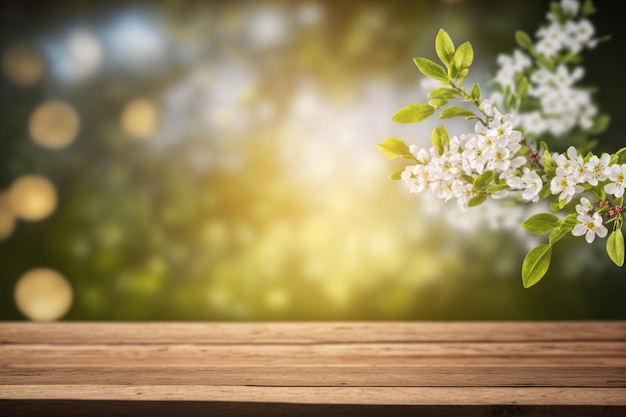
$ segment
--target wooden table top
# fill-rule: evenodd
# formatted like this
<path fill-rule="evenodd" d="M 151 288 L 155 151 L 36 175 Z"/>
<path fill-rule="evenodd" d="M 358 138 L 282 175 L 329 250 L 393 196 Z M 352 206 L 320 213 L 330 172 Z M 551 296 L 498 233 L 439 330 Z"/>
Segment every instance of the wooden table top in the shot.
<path fill-rule="evenodd" d="M 143 415 L 227 415 L 325 415 L 507 416 L 512 415 L 581 416 L 626 416 L 626 321 L 498 322 L 380 322 L 58 322 L 52 323 L 0 322 L 0 416 Z"/>

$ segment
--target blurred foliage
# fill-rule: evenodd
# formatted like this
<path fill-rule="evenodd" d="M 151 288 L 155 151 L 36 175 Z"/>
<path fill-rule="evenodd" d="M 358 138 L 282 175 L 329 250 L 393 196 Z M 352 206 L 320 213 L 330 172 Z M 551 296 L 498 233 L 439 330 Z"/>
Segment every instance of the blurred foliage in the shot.
<path fill-rule="evenodd" d="M 598 319 L 626 318 L 624 273 L 575 241 L 564 243 L 553 259 L 552 273 L 540 285 L 524 291 L 518 269 L 528 245 L 526 233 L 474 224 L 463 229 L 455 211 L 407 194 L 401 185 L 384 179 L 389 168 L 374 146 L 391 133 L 428 141 L 430 128 L 401 127 L 389 119 L 396 109 L 425 93 L 411 57 L 428 55 L 439 26 L 474 45 L 483 75 L 494 69 L 496 55 L 514 48 L 513 29 L 532 31 L 545 12 L 545 1 L 292 1 L 217 2 L 171 1 L 140 2 L 3 2 L 0 46 L 5 62 L 0 93 L 0 190 L 5 196 L 16 179 L 33 174 L 47 178 L 56 188 L 57 200 L 53 214 L 38 222 L 15 218 L 15 229 L 0 242 L 0 319 L 26 319 L 13 297 L 17 281 L 28 271 L 39 267 L 53 268 L 68 280 L 75 296 L 65 320 L 161 320 Z M 616 40 L 594 52 L 586 79 L 598 86 L 599 104 L 609 113 L 620 111 L 612 79 L 623 28 L 615 24 L 617 6 L 601 4 L 596 26 Z M 66 147 L 47 148 L 33 141 L 31 116 L 40 103 L 61 99 L 75 110 L 81 119 L 78 133 Z M 45 69 L 40 79 L 32 66 L 9 66 L 6 51 L 23 42 L 41 53 Z M 611 151 L 623 142 L 624 120 L 617 120 L 602 137 L 600 147 Z M 28 86 L 9 74 L 16 67 Z M 48 130 L 63 129 L 52 122 Z"/>

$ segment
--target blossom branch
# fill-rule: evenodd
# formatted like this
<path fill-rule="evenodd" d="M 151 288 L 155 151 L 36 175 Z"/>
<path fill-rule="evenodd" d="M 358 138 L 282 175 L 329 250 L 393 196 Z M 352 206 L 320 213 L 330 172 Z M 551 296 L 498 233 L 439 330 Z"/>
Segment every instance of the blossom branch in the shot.
<path fill-rule="evenodd" d="M 621 229 L 626 208 L 624 197 L 626 190 L 626 147 L 613 154 L 604 153 L 598 155 L 570 146 L 562 153 L 548 151 L 553 141 L 541 141 L 540 150 L 527 138 L 548 138 L 557 139 L 577 128 L 584 134 L 596 133 L 607 127 L 608 118 L 597 113 L 589 92 L 576 87 L 584 72 L 582 67 L 567 67 L 580 60 L 578 54 L 585 48 L 593 48 L 597 43 L 593 27 L 586 17 L 594 11 L 590 0 L 581 5 L 577 0 L 563 0 L 553 4 L 548 15 L 549 24 L 537 30 L 538 43 L 534 44 L 530 37 L 521 31 L 516 33 L 516 41 L 530 56 L 517 49 L 512 56 L 499 55 L 500 69 L 495 78 L 496 91 L 487 99 L 482 98 L 480 86 L 475 83 L 469 94 L 461 85 L 473 60 L 473 49 L 467 41 L 456 49 L 448 34 L 441 29 L 437 35 L 435 49 L 444 66 L 424 58 L 414 58 L 415 63 L 422 73 L 445 85 L 429 92 L 429 103 L 409 105 L 397 112 L 392 119 L 401 123 L 410 123 L 422 121 L 444 106 L 439 118 L 445 119 L 462 116 L 469 120 L 478 119 L 473 132 L 450 137 L 443 125 L 433 129 L 431 148 L 425 149 L 407 145 L 399 139 L 392 138 L 377 146 L 390 158 L 400 156 L 415 162 L 390 178 L 403 180 L 411 193 L 427 192 L 445 201 L 455 199 L 461 211 L 481 204 L 489 197 L 496 199 L 512 198 L 521 203 L 533 203 L 551 199 L 550 209 L 565 216 L 544 212 L 530 217 L 521 225 L 532 233 L 549 233 L 548 243 L 539 245 L 528 253 L 522 265 L 522 278 L 525 288 L 534 285 L 545 275 L 550 262 L 552 246 L 566 235 L 583 236 L 588 243 L 608 236 L 606 250 L 611 260 L 620 267 L 624 264 L 624 239 Z M 452 99 L 461 99 L 476 106 L 482 117 L 459 106 L 447 106 Z M 539 106 L 539 110 L 522 111 L 529 102 Z M 586 193 L 595 194 L 598 199 L 594 205 L 585 197 Z M 606 224 L 613 222 L 613 231 L 609 236 Z"/>

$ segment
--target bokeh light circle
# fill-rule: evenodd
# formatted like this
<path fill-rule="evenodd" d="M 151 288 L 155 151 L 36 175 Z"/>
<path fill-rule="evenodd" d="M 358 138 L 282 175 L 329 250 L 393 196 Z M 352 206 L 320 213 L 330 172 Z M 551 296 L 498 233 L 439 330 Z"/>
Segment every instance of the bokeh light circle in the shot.
<path fill-rule="evenodd" d="M 0 194 L 0 241 L 1 241 L 7 238 L 12 234 L 16 224 L 16 220 L 9 203 L 8 193 L 4 192 Z"/>
<path fill-rule="evenodd" d="M 146 139 L 153 135 L 156 130 L 158 119 L 158 112 L 154 104 L 148 100 L 144 99 L 134 99 L 126 105 L 122 113 L 120 122 L 122 130 L 133 139 L 142 140 Z"/>
<path fill-rule="evenodd" d="M 72 288 L 68 281 L 60 273 L 48 268 L 37 268 L 29 271 L 20 277 L 15 287 L 14 298 L 17 306 L 21 313 L 31 320 L 38 321 L 52 321 L 57 320 L 65 315 L 71 306 L 73 299 L 73 293 Z"/>
<path fill-rule="evenodd" d="M 2 68 L 7 78 L 12 82 L 17 85 L 25 87 L 31 86 L 35 84 L 43 77 L 45 70 L 45 63 L 44 59 L 39 51 L 30 45 L 23 43 L 15 43 L 7 48 L 3 53 L 2 62 Z"/>
<path fill-rule="evenodd" d="M 8 195 L 9 202 L 12 212 L 19 218 L 29 221 L 36 221 L 41 220 L 49 216 L 55 209 L 57 205 L 57 194 L 55 189 L 51 182 L 43 177 L 35 175 L 25 175 L 14 181 L 9 190 Z"/>
<path fill-rule="evenodd" d="M 29 122 L 29 129 L 31 137 L 36 143 L 45 148 L 52 149 L 59 149 L 67 146 L 74 141 L 78 133 L 80 125 L 80 119 L 78 114 L 72 106 L 62 101 L 54 100 L 43 103 L 37 107 L 31 115 Z"/>
<path fill-rule="evenodd" d="M 103 58 L 103 48 L 96 36 L 86 29 L 77 29 L 70 34 L 66 41 L 66 48 L 69 62 L 76 78 L 83 79 L 91 76 L 95 74 L 101 65 Z"/>

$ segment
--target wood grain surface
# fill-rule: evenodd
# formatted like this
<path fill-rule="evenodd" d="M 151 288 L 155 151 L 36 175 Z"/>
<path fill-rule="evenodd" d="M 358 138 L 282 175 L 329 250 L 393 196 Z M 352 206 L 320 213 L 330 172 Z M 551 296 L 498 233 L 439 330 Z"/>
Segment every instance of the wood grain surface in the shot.
<path fill-rule="evenodd" d="M 335 415 L 490 416 L 626 416 L 626 321 L 566 321 L 562 322 L 250 322 L 216 323 L 68 322 L 46 323 L 24 322 L 0 322 L 0 416 L 221 415 L 331 416 Z"/>

